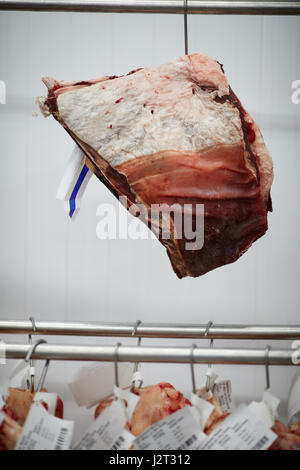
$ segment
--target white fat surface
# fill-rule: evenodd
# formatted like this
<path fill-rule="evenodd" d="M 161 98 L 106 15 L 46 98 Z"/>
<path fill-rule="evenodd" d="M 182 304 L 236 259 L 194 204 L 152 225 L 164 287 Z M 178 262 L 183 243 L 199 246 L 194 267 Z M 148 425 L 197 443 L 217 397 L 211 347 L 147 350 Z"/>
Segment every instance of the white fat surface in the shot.
<path fill-rule="evenodd" d="M 220 94 L 220 88 L 212 93 L 201 89 L 200 86 L 209 84 L 209 75 L 204 83 L 195 83 L 195 73 L 191 74 L 188 64 L 173 61 L 156 69 L 144 69 L 131 75 L 64 92 L 59 95 L 57 100 L 60 116 L 69 128 L 76 136 L 89 145 L 114 167 L 133 158 L 151 154 L 166 150 L 189 151 L 199 151 L 218 144 L 236 144 L 242 141 L 243 137 L 239 112 L 228 103 L 221 104 L 214 101 L 214 97 Z"/>

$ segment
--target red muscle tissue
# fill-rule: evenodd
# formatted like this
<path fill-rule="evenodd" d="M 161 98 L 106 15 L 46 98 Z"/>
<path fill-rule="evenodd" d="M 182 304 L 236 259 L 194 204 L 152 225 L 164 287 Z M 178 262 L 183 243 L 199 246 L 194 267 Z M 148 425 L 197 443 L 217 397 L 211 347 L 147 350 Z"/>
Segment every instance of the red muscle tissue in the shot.
<path fill-rule="evenodd" d="M 86 81 L 75 82 L 57 81 L 51 78 L 42 79 L 48 88 L 48 96 L 41 105 L 44 114 L 52 114 L 61 124 L 86 155 L 86 164 L 113 193 L 116 197 L 127 196 L 127 208 L 141 204 L 148 209 L 142 220 L 152 229 L 166 249 L 174 270 L 179 278 L 186 276 L 196 277 L 216 268 L 235 261 L 267 230 L 267 211 L 272 210 L 270 192 L 273 176 L 272 162 L 258 127 L 229 86 L 221 64 L 202 53 L 177 58 L 154 69 L 147 68 L 139 69 L 120 77 L 107 77 Z M 201 212 L 197 211 L 197 204 L 204 205 L 204 230 L 202 238 L 190 244 L 192 231 L 186 230 L 184 214 L 197 234 L 198 220 Z M 157 218 L 149 216 L 152 205 L 173 207 L 171 214 L 163 209 Z"/>

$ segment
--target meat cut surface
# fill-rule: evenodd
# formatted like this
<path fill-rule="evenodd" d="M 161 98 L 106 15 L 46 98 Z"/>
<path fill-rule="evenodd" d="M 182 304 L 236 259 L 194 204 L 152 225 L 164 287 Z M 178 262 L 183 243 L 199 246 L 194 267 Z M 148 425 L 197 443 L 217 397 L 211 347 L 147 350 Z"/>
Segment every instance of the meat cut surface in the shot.
<path fill-rule="evenodd" d="M 9 393 L 4 406 L 2 410 L 19 424 L 23 426 L 30 409 L 33 402 L 35 393 L 32 393 L 28 390 L 24 390 L 15 388 L 9 388 Z M 63 416 L 64 408 L 63 403 L 60 397 L 57 397 L 56 406 L 54 415 L 59 418 L 63 420 Z M 48 410 L 48 403 L 42 402 L 43 406 Z M 42 389 L 43 392 L 46 392 L 46 389 Z"/>
<path fill-rule="evenodd" d="M 45 114 L 50 113 L 58 120 L 86 155 L 86 164 L 116 196 L 127 196 L 127 208 L 143 205 L 147 210 L 141 218 L 153 231 L 166 248 L 174 270 L 179 277 L 189 276 L 196 277 L 218 267 L 236 261 L 267 229 L 267 211 L 271 209 L 270 190 L 273 178 L 272 162 L 257 125 L 245 110 L 229 86 L 221 65 L 216 61 L 203 54 L 194 54 L 189 56 L 179 57 L 154 69 L 139 69 L 121 77 L 108 77 L 82 82 L 59 82 L 51 78 L 42 79 L 48 88 L 48 95 L 41 107 Z M 199 217 L 198 205 L 202 205 L 204 218 L 203 240 L 190 245 L 191 237 L 185 226 L 185 215 L 190 215 L 189 224 L 195 228 Z"/>
<path fill-rule="evenodd" d="M 273 427 L 270 429 L 276 433 L 278 437 L 272 445 L 269 450 L 294 450 L 296 445 L 300 446 L 300 436 L 287 429 L 285 425 L 279 421 L 276 420 Z"/>

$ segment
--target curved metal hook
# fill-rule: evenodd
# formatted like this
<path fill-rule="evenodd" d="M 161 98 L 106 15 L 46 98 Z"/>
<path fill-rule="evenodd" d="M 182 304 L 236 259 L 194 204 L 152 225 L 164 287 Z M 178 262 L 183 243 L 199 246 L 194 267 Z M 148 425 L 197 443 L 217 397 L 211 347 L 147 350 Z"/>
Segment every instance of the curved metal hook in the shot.
<path fill-rule="evenodd" d="M 30 362 L 32 356 L 36 349 L 38 345 L 42 344 L 47 343 L 47 341 L 43 339 L 40 339 L 36 341 L 37 342 L 33 344 L 27 353 L 24 360 L 26 361 L 24 362 Z"/>
<path fill-rule="evenodd" d="M 32 356 L 34 353 L 36 349 L 40 344 L 46 343 L 48 342 L 42 339 L 39 339 L 33 344 L 27 353 L 25 358 L 25 362 L 29 362 L 30 366 L 30 390 L 32 394 L 34 391 L 34 385 L 35 369 L 33 363 Z"/>
<path fill-rule="evenodd" d="M 32 393 L 34 390 L 34 374 L 31 374 L 30 377 L 30 389 Z M 32 324 L 32 328 L 33 332 L 36 332 L 36 326 L 34 317 L 29 317 L 29 321 L 30 320 Z M 34 370 L 34 361 L 30 359 L 30 368 L 33 372 Z M 30 334 L 28 335 L 29 343 L 30 344 L 32 344 L 32 335 Z"/>
<path fill-rule="evenodd" d="M 207 376 L 206 381 L 206 392 L 208 392 L 210 390 L 211 386 L 211 378 L 208 374 Z M 213 322 L 211 321 L 209 321 L 206 328 L 204 335 L 206 337 L 209 333 L 210 328 L 213 326 Z M 212 337 L 210 340 L 210 348 L 214 347 L 213 346 L 214 341 Z M 210 364 L 208 364 L 208 368 L 211 369 L 212 367 L 212 365 Z"/>
<path fill-rule="evenodd" d="M 132 335 L 133 336 L 135 336 L 137 332 L 137 328 L 142 324 L 142 321 L 141 320 L 137 320 L 133 328 Z"/>
<path fill-rule="evenodd" d="M 115 347 L 115 356 L 114 360 L 115 372 L 115 386 L 119 388 L 119 380 L 118 367 L 119 355 L 118 357 L 119 347 L 122 345 L 120 344 L 122 343 L 118 342 Z"/>
<path fill-rule="evenodd" d="M 271 348 L 271 346 L 269 345 L 267 345 L 265 351 L 265 363 L 266 381 L 266 386 L 265 390 L 271 389 L 270 388 L 270 379 L 269 362 L 269 355 Z"/>
<path fill-rule="evenodd" d="M 196 344 L 192 344 L 191 348 L 190 359 L 191 374 L 192 380 L 192 390 L 195 395 L 197 393 L 196 386 L 195 378 L 194 365 L 194 350 L 197 346 Z"/>
<path fill-rule="evenodd" d="M 142 323 L 142 321 L 141 320 L 137 320 L 133 328 L 132 335 L 134 337 L 136 335 L 137 329 Z M 138 373 L 139 371 L 139 362 L 136 362 L 134 366 L 134 375 Z M 133 390 L 136 388 L 135 385 L 135 380 L 133 380 L 131 386 L 131 390 Z M 141 388 L 143 383 L 143 380 L 141 379 L 140 378 L 138 388 Z M 138 339 L 138 347 L 139 345 L 140 347 L 142 338 L 140 336 Z"/>

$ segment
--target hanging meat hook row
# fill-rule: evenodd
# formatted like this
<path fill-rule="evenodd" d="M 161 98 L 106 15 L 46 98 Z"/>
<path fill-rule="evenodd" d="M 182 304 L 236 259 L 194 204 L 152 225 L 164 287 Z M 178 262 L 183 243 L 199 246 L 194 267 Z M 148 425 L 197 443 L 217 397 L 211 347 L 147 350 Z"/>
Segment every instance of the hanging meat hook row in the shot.
<path fill-rule="evenodd" d="M 138 381 L 139 383 L 138 388 L 141 388 L 143 383 L 143 381 L 141 375 L 139 371 L 140 363 L 138 362 L 137 361 L 134 365 L 133 379 L 132 382 L 131 388 L 133 391 L 136 387 L 134 383 Z M 137 320 L 133 328 L 132 334 L 133 338 L 135 336 L 137 332 L 137 328 L 142 324 L 142 321 L 141 320 Z M 140 336 L 138 339 L 138 347 L 139 345 L 140 347 L 142 338 Z"/>
<path fill-rule="evenodd" d="M 184 0 L 184 39 L 185 51 L 185 55 L 188 55 L 188 23 L 187 19 L 188 11 L 188 0 Z"/>
<path fill-rule="evenodd" d="M 206 391 L 209 392 L 211 387 L 211 377 L 208 373 L 206 379 Z M 213 323 L 212 321 L 209 321 L 206 328 L 204 335 L 206 338 L 209 333 L 210 328 L 212 327 Z M 214 347 L 213 346 L 213 343 L 214 341 L 212 337 L 210 340 L 210 348 Z M 208 364 L 208 369 L 210 369 L 212 368 L 212 364 Z"/>
<path fill-rule="evenodd" d="M 30 384 L 28 387 L 33 394 L 34 390 L 34 378 L 35 374 L 34 367 L 34 362 L 31 358 L 29 362 L 30 367 L 30 371 L 33 373 L 30 373 Z M 33 332 L 36 332 L 36 326 L 34 317 L 29 317 L 29 321 L 30 320 L 32 324 L 32 328 Z M 32 345 L 32 334 L 29 334 L 28 336 L 29 344 Z"/>
<path fill-rule="evenodd" d="M 191 374 L 192 382 L 192 388 L 193 394 L 197 394 L 195 378 L 194 363 L 194 349 L 197 347 L 196 344 L 192 344 L 191 348 L 190 359 Z"/>
<path fill-rule="evenodd" d="M 270 388 L 270 378 L 269 361 L 269 355 L 271 348 L 271 346 L 269 345 L 267 345 L 265 351 L 265 363 L 266 381 L 266 386 L 265 390 L 271 389 Z"/>

